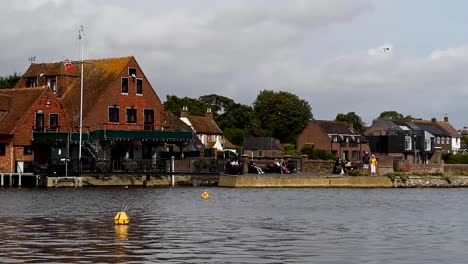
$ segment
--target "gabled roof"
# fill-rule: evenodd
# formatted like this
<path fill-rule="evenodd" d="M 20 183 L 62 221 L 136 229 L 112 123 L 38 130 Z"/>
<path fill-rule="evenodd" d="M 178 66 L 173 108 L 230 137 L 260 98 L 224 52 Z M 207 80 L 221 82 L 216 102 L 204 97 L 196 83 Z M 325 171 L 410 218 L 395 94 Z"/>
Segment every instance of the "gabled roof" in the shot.
<path fill-rule="evenodd" d="M 437 121 L 437 124 L 443 128 L 443 129 L 449 133 L 451 137 L 458 137 L 462 136 L 460 134 L 449 122 L 445 121 Z"/>
<path fill-rule="evenodd" d="M 23 75 L 23 77 L 39 77 L 41 73 L 47 76 L 48 75 L 61 75 L 76 76 L 80 76 L 80 68 L 77 64 L 70 70 L 65 70 L 64 63 L 62 62 L 55 62 L 53 63 L 32 63 L 28 69 Z"/>
<path fill-rule="evenodd" d="M 3 118 L 0 118 L 0 134 L 13 134 L 18 125 L 22 124 L 22 121 L 26 115 L 41 96 L 48 88 L 47 86 L 43 86 L 45 87 L 28 88 L 0 89 L 0 109 L 3 113 L 2 114 Z"/>
<path fill-rule="evenodd" d="M 341 134 L 352 135 L 356 135 L 360 134 L 356 132 L 352 129 L 348 123 L 344 122 L 337 121 L 321 120 L 315 120 L 316 123 L 328 134 Z"/>
<path fill-rule="evenodd" d="M 436 122 L 429 121 L 425 120 L 413 120 L 412 122 L 416 124 L 419 128 L 428 132 L 433 135 L 438 136 L 450 136 L 450 134 L 439 126 Z"/>
<path fill-rule="evenodd" d="M 177 117 L 176 115 L 169 111 L 165 111 L 164 116 L 163 129 L 167 131 L 192 131 L 191 127 Z"/>
<path fill-rule="evenodd" d="M 271 137 L 251 137 L 247 138 L 244 138 L 243 146 L 245 150 L 277 150 L 281 151 L 283 150 L 278 141 L 275 139 Z"/>
<path fill-rule="evenodd" d="M 196 134 L 222 134 L 222 131 L 211 117 L 203 116 L 186 116 L 188 117 L 183 117 L 180 119 L 187 119 L 194 130 Z"/>
<path fill-rule="evenodd" d="M 134 57 L 130 56 L 129 57 L 113 58 L 90 60 L 84 60 L 84 79 L 83 92 L 84 96 L 83 101 L 83 117 L 85 118 L 91 112 L 93 107 L 98 103 L 99 99 L 105 95 L 110 86 L 120 75 L 120 74 L 133 58 Z M 62 102 L 65 109 L 71 117 L 76 115 L 79 110 L 80 95 L 81 85 L 80 78 L 76 78 L 66 89 L 62 97 Z"/>
<path fill-rule="evenodd" d="M 237 147 L 232 143 L 226 138 L 224 138 L 224 148 L 227 149 L 234 149 Z"/>

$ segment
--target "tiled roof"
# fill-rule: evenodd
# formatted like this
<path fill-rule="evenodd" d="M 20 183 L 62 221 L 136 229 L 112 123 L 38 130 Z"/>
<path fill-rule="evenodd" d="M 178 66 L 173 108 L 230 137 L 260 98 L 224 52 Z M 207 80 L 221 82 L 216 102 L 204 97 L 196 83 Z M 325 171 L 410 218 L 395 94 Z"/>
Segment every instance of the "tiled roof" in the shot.
<path fill-rule="evenodd" d="M 21 122 L 28 112 L 46 90 L 48 87 L 44 86 L 46 87 L 28 88 L 0 89 L 0 110 L 3 110 L 3 117 L 0 122 L 0 134 L 13 134 L 17 126 L 21 124 Z"/>
<path fill-rule="evenodd" d="M 101 97 L 104 96 L 109 87 L 116 79 L 128 64 L 133 57 L 114 58 L 91 60 L 86 60 L 84 63 L 84 79 L 83 92 L 84 96 L 83 101 L 83 118 L 86 118 Z M 64 108 L 68 113 L 70 117 L 76 116 L 79 112 L 80 92 L 80 88 L 81 84 L 79 79 L 74 81 L 67 87 L 65 92 L 62 97 L 62 101 Z"/>
<path fill-rule="evenodd" d="M 35 63 L 31 64 L 27 71 L 23 74 L 23 77 L 37 77 L 41 75 L 39 74 L 52 75 L 63 75 L 76 76 L 80 76 L 80 68 L 78 65 L 74 65 L 74 67 L 70 70 L 65 70 L 64 63 L 62 62 L 55 62 L 53 63 Z"/>
<path fill-rule="evenodd" d="M 243 146 L 245 150 L 278 150 L 282 151 L 282 148 L 278 142 L 274 138 L 270 137 L 251 137 L 247 138 L 244 138 Z"/>
<path fill-rule="evenodd" d="M 235 149 L 236 147 L 235 145 L 231 143 L 228 139 L 224 138 L 224 148 L 227 149 Z"/>
<path fill-rule="evenodd" d="M 412 122 L 416 124 L 419 128 L 428 132 L 435 136 L 440 135 L 445 136 L 449 136 L 450 134 L 443 129 L 435 122 L 424 120 L 413 120 Z"/>
<path fill-rule="evenodd" d="M 165 111 L 164 116 L 163 128 L 167 131 L 192 131 L 191 127 L 177 117 L 176 115 L 169 111 Z"/>
<path fill-rule="evenodd" d="M 348 123 L 344 122 L 335 121 L 321 120 L 315 120 L 320 127 L 328 134 L 341 134 L 354 135 L 358 134 L 352 129 Z"/>
<path fill-rule="evenodd" d="M 444 121 L 437 121 L 437 124 L 443 128 L 446 131 L 453 137 L 460 137 L 460 133 L 448 122 Z"/>
<path fill-rule="evenodd" d="M 205 116 L 189 116 L 185 118 L 187 118 L 191 124 L 193 128 L 197 134 L 222 134 L 221 130 L 212 118 Z"/>

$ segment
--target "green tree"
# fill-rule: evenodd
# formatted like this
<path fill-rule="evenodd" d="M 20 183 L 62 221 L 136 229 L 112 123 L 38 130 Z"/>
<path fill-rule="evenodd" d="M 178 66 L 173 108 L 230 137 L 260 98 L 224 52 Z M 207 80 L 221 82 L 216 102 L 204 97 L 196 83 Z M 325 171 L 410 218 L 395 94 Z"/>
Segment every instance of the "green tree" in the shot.
<path fill-rule="evenodd" d="M 226 97 L 214 94 L 209 94 L 211 95 L 207 95 L 199 97 L 199 101 L 200 101 L 206 105 L 211 107 L 213 113 L 218 113 L 225 112 L 227 108 L 236 103 L 231 99 Z"/>
<path fill-rule="evenodd" d="M 336 116 L 335 121 L 347 122 L 353 125 L 353 127 L 358 133 L 363 134 L 364 130 L 365 124 L 362 120 L 360 116 L 359 116 L 354 112 L 350 112 L 346 114 L 344 114 L 340 113 Z"/>
<path fill-rule="evenodd" d="M 303 130 L 312 117 L 311 108 L 307 101 L 301 99 L 297 96 L 288 92 L 282 91 L 278 92 L 263 90 L 257 97 L 253 105 L 255 118 L 258 120 L 260 127 L 264 130 L 260 132 L 265 136 L 271 136 L 277 138 L 283 143 L 295 143 L 297 137 Z"/>
<path fill-rule="evenodd" d="M 234 127 L 230 127 L 232 128 L 227 128 L 223 130 L 223 136 L 229 140 L 229 141 L 235 145 L 240 146 L 243 144 L 243 140 L 244 138 L 249 136 L 248 132 L 246 130 Z"/>
<path fill-rule="evenodd" d="M 207 109 L 209 106 L 199 100 L 187 97 L 181 98 L 178 97 L 174 95 L 167 95 L 166 98 L 166 102 L 164 102 L 164 107 L 166 111 L 170 111 L 179 116 L 183 107 L 186 106 L 188 107 L 188 110 L 191 115 L 202 116 L 206 114 Z"/>
<path fill-rule="evenodd" d="M 395 111 L 385 111 L 381 113 L 377 119 L 384 119 L 399 120 L 403 120 L 405 118 L 404 115 Z"/>
<path fill-rule="evenodd" d="M 13 88 L 16 84 L 21 78 L 21 76 L 20 74 L 15 72 L 13 75 L 11 75 L 4 77 L 0 77 L 0 88 Z"/>

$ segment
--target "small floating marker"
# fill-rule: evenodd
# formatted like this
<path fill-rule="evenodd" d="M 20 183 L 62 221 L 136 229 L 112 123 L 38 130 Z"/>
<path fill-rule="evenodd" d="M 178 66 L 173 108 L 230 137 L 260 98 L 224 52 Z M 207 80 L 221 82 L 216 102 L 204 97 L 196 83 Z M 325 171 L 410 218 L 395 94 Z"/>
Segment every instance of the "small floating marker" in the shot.
<path fill-rule="evenodd" d="M 201 198 L 205 200 L 210 198 L 210 194 L 209 193 L 205 191 L 205 193 L 204 191 L 201 195 Z"/>
<path fill-rule="evenodd" d="M 114 220 L 114 224 L 117 225 L 128 225 L 129 223 L 129 218 L 126 213 L 127 212 L 119 212 L 115 215 Z"/>
<path fill-rule="evenodd" d="M 128 225 L 130 220 L 129 219 L 129 218 L 125 211 L 127 210 L 129 206 L 127 205 L 128 206 L 123 206 L 122 210 L 115 215 L 114 220 L 114 225 Z"/>

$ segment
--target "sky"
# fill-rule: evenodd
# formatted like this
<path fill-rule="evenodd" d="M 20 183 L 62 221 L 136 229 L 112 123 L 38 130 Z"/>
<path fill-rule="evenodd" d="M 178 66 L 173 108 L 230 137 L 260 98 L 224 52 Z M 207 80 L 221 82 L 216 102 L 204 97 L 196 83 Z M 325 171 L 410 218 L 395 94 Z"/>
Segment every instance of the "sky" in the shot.
<path fill-rule="evenodd" d="M 468 1 L 412 0 L 383 1 L 379 0 L 242 0 L 230 1 L 208 0 L 137 0 L 129 1 L 113 0 L 18 0 L 1 2 L 0 31 L 2 51 L 0 55 L 0 77 L 25 72 L 30 62 L 29 58 L 35 56 L 35 63 L 80 59 L 81 43 L 78 39 L 78 30 L 82 24 L 84 30 L 83 47 L 85 59 L 134 56 L 154 89 L 164 103 L 167 95 L 196 98 L 210 94 L 224 95 L 238 103 L 252 105 L 260 91 L 266 90 L 291 92 L 309 103 L 315 119 L 333 120 L 339 113 L 355 112 L 368 125 L 384 111 L 393 111 L 429 120 L 434 117 L 441 121 L 446 114 L 453 126 L 458 129 L 468 125 L 468 43 L 468 15 Z"/>

